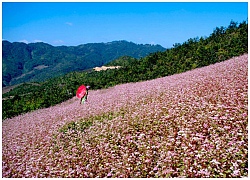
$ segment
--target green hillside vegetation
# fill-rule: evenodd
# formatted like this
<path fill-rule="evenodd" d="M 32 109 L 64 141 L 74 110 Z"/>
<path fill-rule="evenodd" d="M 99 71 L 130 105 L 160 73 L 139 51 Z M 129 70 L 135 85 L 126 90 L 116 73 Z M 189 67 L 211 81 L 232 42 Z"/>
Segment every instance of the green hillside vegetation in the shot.
<path fill-rule="evenodd" d="M 105 66 L 121 66 L 123 67 L 127 66 L 132 63 L 136 61 L 137 61 L 137 59 L 130 56 L 123 56 L 119 58 L 106 64 Z"/>
<path fill-rule="evenodd" d="M 7 41 L 2 41 L 2 53 L 3 61 L 2 59 L 3 73 L 3 86 L 6 86 L 18 84 L 26 82 L 36 81 L 41 82 L 51 78 L 66 74 L 73 71 L 80 71 L 95 67 L 96 66 L 101 66 L 122 56 L 127 55 L 136 58 L 140 58 L 145 56 L 152 52 L 162 51 L 167 50 L 159 45 L 151 45 L 147 44 L 145 45 L 124 41 L 115 41 L 108 43 L 92 43 L 76 46 L 61 46 L 55 47 L 45 43 L 32 43 L 28 44 L 15 42 L 11 43 Z"/>
<path fill-rule="evenodd" d="M 228 27 L 217 27 L 209 37 L 193 38 L 189 39 L 182 44 L 175 44 L 173 48 L 168 49 L 164 52 L 157 52 L 136 60 L 129 57 L 122 57 L 107 65 L 121 65 L 122 68 L 97 72 L 93 71 L 77 72 L 68 73 L 67 75 L 51 79 L 39 84 L 41 85 L 24 84 L 17 87 L 11 91 L 3 95 L 4 98 L 12 96 L 13 97 L 3 101 L 3 119 L 15 116 L 19 114 L 41 108 L 52 106 L 73 97 L 79 85 L 83 84 L 91 86 L 91 89 L 96 89 L 107 88 L 119 84 L 130 82 L 134 82 L 147 80 L 170 75 L 187 71 L 196 68 L 205 66 L 226 60 L 232 57 L 241 55 L 248 52 L 248 23 L 245 21 L 239 24 L 232 21 Z"/>

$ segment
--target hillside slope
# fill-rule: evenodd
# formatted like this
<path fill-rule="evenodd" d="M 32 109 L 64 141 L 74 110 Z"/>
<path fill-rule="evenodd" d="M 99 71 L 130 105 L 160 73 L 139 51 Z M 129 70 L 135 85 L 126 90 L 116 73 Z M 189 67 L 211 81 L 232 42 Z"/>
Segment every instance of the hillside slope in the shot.
<path fill-rule="evenodd" d="M 15 88 L 9 92 L 2 95 L 6 100 L 3 101 L 3 119 L 13 117 L 17 115 L 38 109 L 49 107 L 67 100 L 73 97 L 77 88 L 82 84 L 90 85 L 92 90 L 106 88 L 120 84 L 143 81 L 171 75 L 184 72 L 193 69 L 202 67 L 219 62 L 244 54 L 248 52 L 248 23 L 245 21 L 239 24 L 232 21 L 228 27 L 216 28 L 210 36 L 206 38 L 192 38 L 181 44 L 176 43 L 173 48 L 169 49 L 164 52 L 157 52 L 140 59 L 135 59 L 125 56 L 114 61 L 106 65 L 118 65 L 123 67 L 116 69 L 96 72 L 91 70 L 69 73 L 63 76 L 51 79 L 34 86 L 24 84 Z M 38 69 L 46 67 L 45 65 L 36 67 Z M 55 74 L 51 71 L 49 71 L 49 74 Z"/>
<path fill-rule="evenodd" d="M 128 55 L 137 58 L 141 58 L 151 53 L 164 50 L 166 49 L 159 45 L 141 44 L 136 44 L 132 42 L 122 41 L 115 41 L 107 43 L 90 43 L 77 46 L 54 46 L 44 43 L 32 43 L 28 44 L 15 42 L 11 43 L 7 41 L 2 41 L 3 73 L 3 86 L 7 86 L 25 82 L 35 81 L 39 81 L 39 82 L 74 71 L 80 71 L 95 67 L 96 66 L 101 66 L 122 56 Z"/>
<path fill-rule="evenodd" d="M 248 73 L 248 54 L 219 63 L 179 74 L 148 81 L 118 85 L 109 89 L 89 91 L 88 104 L 80 105 L 76 97 L 52 107 L 38 110 L 6 120 L 2 122 L 2 167 L 3 177 L 237 177 L 248 176 L 247 164 L 248 160 L 248 119 L 247 115 L 248 109 Z"/>

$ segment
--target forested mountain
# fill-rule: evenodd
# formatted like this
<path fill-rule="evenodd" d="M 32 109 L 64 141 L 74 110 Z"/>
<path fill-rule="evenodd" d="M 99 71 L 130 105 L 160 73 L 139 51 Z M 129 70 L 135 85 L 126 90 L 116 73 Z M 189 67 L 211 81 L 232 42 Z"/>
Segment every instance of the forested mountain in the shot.
<path fill-rule="evenodd" d="M 80 71 L 95 67 L 96 66 L 101 66 L 124 55 L 136 58 L 142 58 L 150 53 L 164 50 L 166 49 L 159 45 L 151 45 L 147 44 L 145 45 L 124 41 L 115 41 L 107 43 L 90 43 L 77 46 L 61 46 L 55 47 L 45 43 L 32 43 L 28 44 L 16 42 L 12 43 L 6 41 L 2 41 L 2 57 L 3 79 L 3 86 L 13 85 L 25 82 L 36 81 L 40 82 L 48 79 L 74 71 Z"/>
<path fill-rule="evenodd" d="M 90 85 L 92 89 L 100 89 L 124 83 L 142 81 L 170 75 L 183 72 L 200 67 L 205 66 L 226 60 L 232 57 L 248 53 L 248 23 L 245 21 L 239 24 L 232 21 L 228 27 L 217 27 L 209 37 L 205 38 L 192 38 L 181 44 L 175 44 L 174 47 L 163 52 L 158 52 L 152 53 L 143 58 L 135 60 L 133 58 L 125 56 L 109 63 L 109 65 L 122 65 L 122 68 L 96 72 L 95 71 L 77 72 L 68 73 L 67 75 L 51 79 L 48 81 L 38 84 L 24 84 L 15 88 L 10 92 L 3 94 L 3 119 L 40 108 L 47 107 L 57 104 L 75 96 L 76 90 L 81 84 Z"/>
<path fill-rule="evenodd" d="M 117 59 L 110 62 L 104 65 L 109 66 L 120 66 L 124 67 L 134 62 L 135 61 L 137 61 L 137 59 L 130 56 L 122 56 Z"/>

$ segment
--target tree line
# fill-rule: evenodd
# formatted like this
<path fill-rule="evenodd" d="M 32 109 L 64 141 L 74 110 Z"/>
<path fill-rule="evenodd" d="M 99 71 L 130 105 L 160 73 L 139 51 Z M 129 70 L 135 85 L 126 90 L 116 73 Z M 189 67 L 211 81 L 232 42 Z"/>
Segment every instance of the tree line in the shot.
<path fill-rule="evenodd" d="M 14 116 L 41 108 L 49 107 L 62 102 L 71 98 L 75 95 L 77 88 L 82 84 L 91 86 L 91 89 L 96 89 L 107 88 L 119 84 L 131 82 L 135 82 L 148 80 L 183 72 L 200 67 L 206 66 L 212 64 L 226 60 L 232 57 L 241 55 L 248 52 L 248 23 L 245 21 L 239 24 L 235 22 L 231 21 L 229 27 L 217 27 L 209 37 L 191 38 L 182 44 L 178 43 L 174 44 L 173 47 L 163 52 L 152 53 L 144 58 L 136 59 L 128 56 L 122 57 L 108 64 L 109 65 L 121 65 L 122 68 L 96 72 L 92 70 L 79 72 L 72 72 L 62 76 L 37 84 L 24 84 L 17 87 L 11 91 L 3 95 L 3 98 L 8 97 L 12 97 L 7 99 L 3 100 L 3 119 L 9 118 Z"/>

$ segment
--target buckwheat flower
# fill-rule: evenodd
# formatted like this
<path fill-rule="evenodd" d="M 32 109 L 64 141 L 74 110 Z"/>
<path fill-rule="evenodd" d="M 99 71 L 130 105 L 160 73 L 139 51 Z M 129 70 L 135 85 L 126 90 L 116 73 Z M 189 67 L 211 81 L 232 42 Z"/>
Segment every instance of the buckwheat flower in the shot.
<path fill-rule="evenodd" d="M 130 134 L 129 136 L 128 134 L 126 137 L 126 140 L 130 140 L 131 138 Z"/>
<path fill-rule="evenodd" d="M 229 141 L 228 144 L 230 146 L 235 143 L 233 141 Z"/>
<path fill-rule="evenodd" d="M 73 99 L 54 107 L 33 112 L 28 115 L 23 115 L 3 122 L 3 171 L 3 177 L 109 177 L 159 177 L 163 176 L 172 177 L 214 177 L 215 174 L 222 178 L 228 170 L 228 177 L 247 177 L 248 172 L 243 163 L 247 163 L 247 67 L 242 65 L 248 62 L 247 55 L 244 55 L 244 62 L 234 60 L 196 70 L 182 74 L 161 78 L 146 82 L 124 84 L 103 90 L 90 91 L 90 103 L 86 106 L 81 106 Z M 80 120 L 92 116 L 102 115 L 102 113 L 118 113 L 118 117 L 111 120 L 102 119 L 102 123 L 93 118 L 93 125 L 81 132 L 77 130 L 61 133 L 57 132 L 65 123 L 74 121 L 76 126 L 80 128 Z M 172 129 L 176 129 L 176 138 L 172 134 Z M 74 174 L 69 173 L 69 168 L 75 169 Z M 242 66 L 243 70 L 237 69 L 238 63 Z M 58 133 L 56 138 L 52 138 L 54 133 Z M 174 142 L 181 143 L 178 148 Z M 204 128 L 210 133 L 204 133 Z M 122 116 L 119 112 L 122 107 Z M 175 170 L 170 171 L 171 167 Z M 111 133 L 112 137 L 108 137 Z"/>
<path fill-rule="evenodd" d="M 245 113 L 241 114 L 245 117 L 247 116 L 247 113 Z"/>
<path fill-rule="evenodd" d="M 240 160 L 237 160 L 237 162 L 242 163 L 244 161 Z"/>
<path fill-rule="evenodd" d="M 178 135 L 180 135 L 184 134 L 184 131 L 178 131 Z"/>
<path fill-rule="evenodd" d="M 189 147 L 184 146 L 181 148 L 184 149 L 185 152 L 188 148 Z"/>
<path fill-rule="evenodd" d="M 213 118 L 214 120 L 218 120 L 219 119 L 218 116 L 214 116 Z"/>
<path fill-rule="evenodd" d="M 163 174 L 170 174 L 168 173 L 175 171 L 172 169 L 166 168 L 168 169 L 163 170 Z"/>
<path fill-rule="evenodd" d="M 233 176 L 239 176 L 240 175 L 240 171 L 237 169 L 233 171 Z"/>
<path fill-rule="evenodd" d="M 219 162 L 215 159 L 214 159 L 210 162 L 217 165 L 222 163 Z"/>
<path fill-rule="evenodd" d="M 234 168 L 237 168 L 238 167 L 238 163 L 236 161 L 235 163 L 233 162 L 232 164 Z"/>
<path fill-rule="evenodd" d="M 226 116 L 222 116 L 221 118 L 220 116 L 220 119 L 225 120 L 228 118 Z"/>
<path fill-rule="evenodd" d="M 156 167 L 158 166 L 154 167 L 153 171 L 155 172 L 158 171 L 158 167 Z"/>
<path fill-rule="evenodd" d="M 197 141 L 201 139 L 198 137 L 193 137 L 192 140 Z"/>
<path fill-rule="evenodd" d="M 199 158 L 203 156 L 199 153 L 196 155 L 195 156 Z"/>
<path fill-rule="evenodd" d="M 204 123 L 203 126 L 205 128 L 209 127 L 208 126 L 208 124 Z"/>
<path fill-rule="evenodd" d="M 107 175 L 108 178 L 112 177 L 112 172 L 109 172 Z"/>
<path fill-rule="evenodd" d="M 199 171 L 197 172 L 204 175 L 207 177 L 209 177 L 210 173 L 208 170 L 209 169 L 202 169 Z"/>

